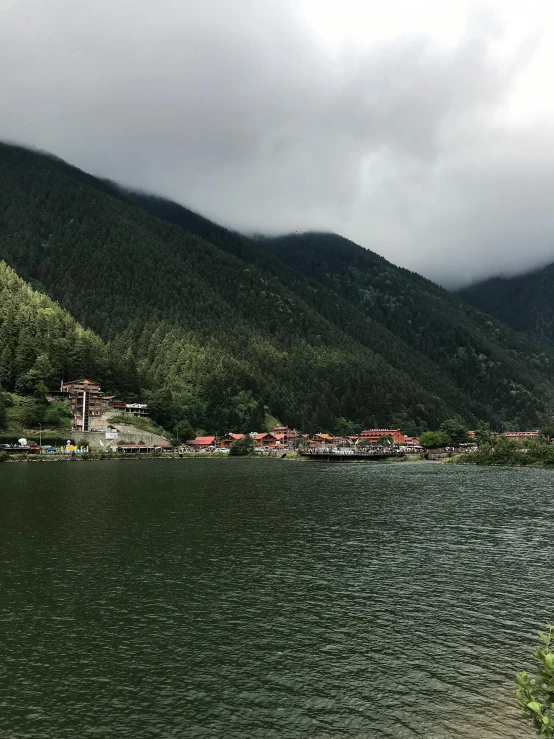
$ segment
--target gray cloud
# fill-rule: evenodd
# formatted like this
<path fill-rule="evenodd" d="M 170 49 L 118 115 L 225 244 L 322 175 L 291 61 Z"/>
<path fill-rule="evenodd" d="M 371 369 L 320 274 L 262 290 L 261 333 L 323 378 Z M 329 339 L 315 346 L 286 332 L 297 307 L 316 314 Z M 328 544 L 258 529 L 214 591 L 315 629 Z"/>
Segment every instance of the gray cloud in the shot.
<path fill-rule="evenodd" d="M 459 43 L 447 46 L 420 33 L 368 44 L 350 42 L 332 48 L 314 34 L 292 0 L 204 0 L 203 4 L 173 0 L 97 0 L 89 5 L 68 0 L 6 0 L 0 11 L 0 98 L 2 102 L 0 137 L 48 150 L 93 173 L 172 198 L 224 224 L 241 230 L 271 233 L 316 228 L 336 231 L 400 264 L 451 286 L 496 273 L 514 273 L 554 259 L 554 221 L 550 204 L 554 188 L 553 132 L 541 120 L 526 128 L 512 129 L 498 122 L 519 71 L 524 70 L 534 46 L 517 48 L 501 61 L 492 51 L 502 31 L 496 14 L 476 9 Z"/>

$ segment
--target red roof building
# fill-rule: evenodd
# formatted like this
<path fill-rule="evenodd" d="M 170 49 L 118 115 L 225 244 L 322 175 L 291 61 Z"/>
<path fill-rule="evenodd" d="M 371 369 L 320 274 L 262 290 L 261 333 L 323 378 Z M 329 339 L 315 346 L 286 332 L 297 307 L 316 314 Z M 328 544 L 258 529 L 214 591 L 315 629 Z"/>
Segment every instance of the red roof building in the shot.
<path fill-rule="evenodd" d="M 386 436 L 387 435 L 392 437 L 393 443 L 398 444 L 404 444 L 404 434 L 398 429 L 369 429 L 361 432 L 360 436 L 360 440 L 363 440 L 373 444 L 377 443 L 378 439 L 382 436 Z"/>
<path fill-rule="evenodd" d="M 537 438 L 539 434 L 539 430 L 532 430 L 530 431 L 506 432 L 502 433 L 505 438 L 515 441 L 522 441 L 526 439 L 533 438 Z"/>
<path fill-rule="evenodd" d="M 208 448 L 210 447 L 215 448 L 216 442 L 215 436 L 199 436 L 192 440 L 186 441 L 186 445 L 198 448 Z"/>
<path fill-rule="evenodd" d="M 244 438 L 244 434 L 229 433 L 223 437 L 218 443 L 218 447 L 223 448 L 230 448 L 234 442 Z"/>
<path fill-rule="evenodd" d="M 256 433 L 253 437 L 256 446 L 265 446 L 270 448 L 274 448 L 278 446 L 277 439 L 275 435 L 271 433 Z"/>

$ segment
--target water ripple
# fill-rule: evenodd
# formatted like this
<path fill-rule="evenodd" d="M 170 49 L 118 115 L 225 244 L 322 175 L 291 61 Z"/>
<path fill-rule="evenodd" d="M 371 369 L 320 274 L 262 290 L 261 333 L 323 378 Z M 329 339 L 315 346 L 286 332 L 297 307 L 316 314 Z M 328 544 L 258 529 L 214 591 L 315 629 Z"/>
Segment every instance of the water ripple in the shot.
<path fill-rule="evenodd" d="M 553 616 L 550 582 L 554 547 L 543 534 L 554 513 L 553 472 L 534 470 L 480 470 L 431 465 L 331 465 L 241 460 L 224 462 L 175 460 L 71 465 L 4 465 L 0 471 L 0 736 L 10 739 L 72 739 L 80 737 L 239 739 L 357 739 L 389 737 L 396 739 L 522 739 L 531 735 L 512 700 L 513 673 L 529 664 L 535 629 Z"/>

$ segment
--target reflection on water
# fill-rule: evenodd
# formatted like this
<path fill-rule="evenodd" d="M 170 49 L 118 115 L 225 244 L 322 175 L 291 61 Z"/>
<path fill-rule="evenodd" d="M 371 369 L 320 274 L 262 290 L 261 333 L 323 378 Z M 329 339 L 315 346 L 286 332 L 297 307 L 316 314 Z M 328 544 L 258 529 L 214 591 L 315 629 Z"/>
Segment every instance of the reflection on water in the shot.
<path fill-rule="evenodd" d="M 514 672 L 528 664 L 534 643 L 533 632 L 552 615 L 551 566 L 554 554 L 544 532 L 554 513 L 552 471 L 468 469 L 438 465 L 300 464 L 262 460 L 143 460 L 101 463 L 4 465 L 0 470 L 0 551 L 2 590 L 0 605 L 0 705 L 4 732 L 11 739 L 27 737 L 173 737 L 289 739 L 355 737 L 520 739 L 531 736 L 512 698 Z"/>

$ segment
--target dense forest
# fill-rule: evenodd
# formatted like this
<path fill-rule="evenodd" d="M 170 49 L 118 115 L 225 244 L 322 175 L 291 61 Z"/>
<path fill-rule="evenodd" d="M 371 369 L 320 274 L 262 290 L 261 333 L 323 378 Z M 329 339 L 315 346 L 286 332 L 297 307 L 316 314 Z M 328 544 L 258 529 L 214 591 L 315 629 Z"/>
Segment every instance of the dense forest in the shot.
<path fill-rule="evenodd" d="M 515 330 L 526 333 L 536 341 L 554 345 L 554 263 L 543 268 L 526 274 L 508 278 L 492 278 L 461 290 L 458 294 L 465 300 L 480 310 L 485 311 L 507 324 Z"/>
<path fill-rule="evenodd" d="M 47 386 L 58 387 L 61 380 L 74 376 L 80 377 L 90 375 L 97 377 L 103 382 L 113 380 L 113 374 L 109 368 L 109 353 L 103 341 L 91 331 L 85 329 L 47 296 L 35 291 L 21 279 L 4 262 L 0 262 L 0 385 L 24 395 L 34 393 L 39 382 Z"/>
<path fill-rule="evenodd" d="M 34 371 L 33 379 L 47 383 L 72 374 L 89 375 L 125 398 L 146 398 L 157 421 L 169 427 L 184 420 L 205 431 L 245 431 L 259 428 L 268 412 L 288 424 L 310 431 L 327 430 L 347 431 L 366 426 L 401 426 L 406 433 L 418 433 L 456 414 L 472 426 L 483 420 L 494 428 L 537 425 L 549 419 L 554 386 L 553 354 L 541 349 L 418 275 L 402 270 L 374 254 L 331 234 L 316 234 L 255 241 L 222 228 L 173 203 L 138 193 L 129 193 L 108 182 L 100 181 L 54 158 L 12 146 L 0 145 L 0 257 L 41 295 L 32 299 L 54 299 L 53 309 L 85 326 L 96 348 L 92 353 L 95 364 L 73 363 L 70 352 L 64 366 L 57 364 L 43 378 L 32 354 L 26 363 L 7 361 L 2 382 L 7 389 L 16 389 L 22 374 Z M 55 334 L 38 325 L 44 354 Z M 10 338 L 9 357 L 18 353 L 19 339 Z M 14 319 L 6 312 L 2 326 L 9 327 Z"/>
<path fill-rule="evenodd" d="M 398 342 L 430 360 L 443 374 L 438 381 L 462 390 L 471 400 L 470 408 L 479 416 L 481 412 L 475 404 L 502 409 L 502 415 L 515 412 L 520 425 L 534 413 L 537 396 L 544 396 L 545 384 L 552 376 L 552 356 L 513 331 L 475 309 L 418 274 L 396 267 L 372 252 L 334 234 L 302 234 L 262 240 L 261 246 L 304 274 L 340 295 L 355 309 L 393 334 Z M 410 359 L 411 370 L 424 383 L 429 371 Z"/>
<path fill-rule="evenodd" d="M 4 262 L 0 261 L 0 431 L 7 421 L 6 406 L 14 405 L 14 398 L 2 390 L 14 390 L 20 397 L 17 416 L 23 427 L 37 427 L 40 422 L 46 427 L 57 427 L 71 424 L 67 418 L 69 411 L 65 403 L 46 403 L 45 392 L 50 388 L 58 388 L 61 381 L 70 377 L 93 376 L 113 387 L 119 387 L 117 373 L 121 372 L 122 387 L 127 382 L 127 368 L 123 367 L 119 357 L 111 357 L 108 347 L 91 331 L 85 329 L 47 296 L 35 291 L 21 279 Z"/>

